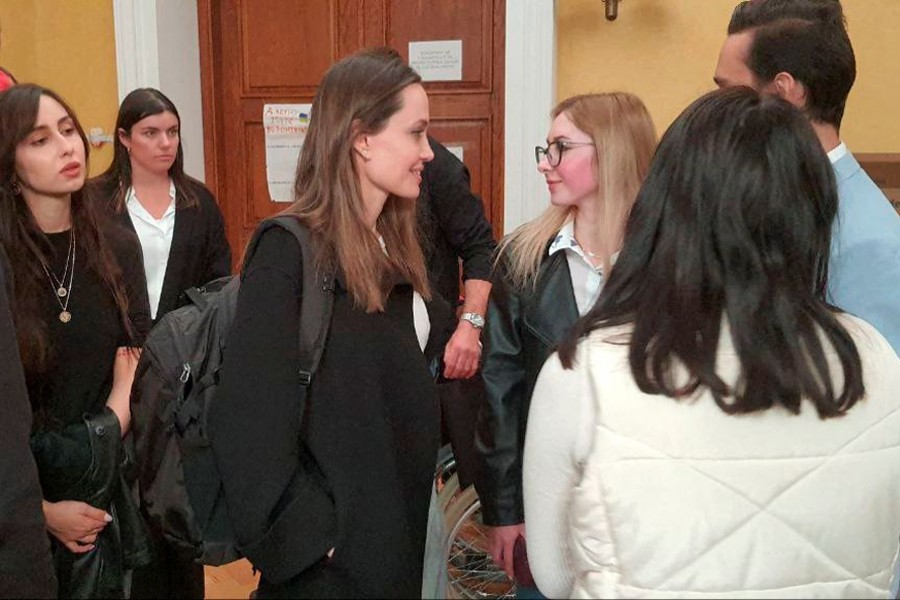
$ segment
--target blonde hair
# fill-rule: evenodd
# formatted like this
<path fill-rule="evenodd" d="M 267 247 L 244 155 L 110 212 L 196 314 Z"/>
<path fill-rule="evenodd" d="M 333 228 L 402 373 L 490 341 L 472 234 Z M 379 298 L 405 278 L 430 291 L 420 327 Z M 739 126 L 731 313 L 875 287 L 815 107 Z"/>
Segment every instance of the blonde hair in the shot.
<path fill-rule="evenodd" d="M 361 51 L 334 64 L 323 77 L 313 102 L 309 127 L 299 161 L 294 189 L 295 202 L 285 211 L 294 214 L 309 227 L 319 249 L 319 268 L 341 268 L 354 303 L 369 312 L 382 311 L 393 284 L 399 279 L 406 279 L 426 300 L 431 298 L 423 254 L 417 238 L 415 202 L 389 195 L 375 226 L 391 255 L 386 255 L 365 220 L 365 209 L 358 175 L 352 155 L 354 137 L 360 133 L 376 133 L 382 130 L 391 116 L 401 109 L 401 91 L 422 80 L 392 49 L 381 48 Z"/>
<path fill-rule="evenodd" d="M 550 112 L 553 119 L 564 113 L 576 127 L 590 136 L 595 146 L 599 186 L 598 196 L 605 237 L 620 236 L 642 182 L 648 171 L 658 141 L 652 119 L 643 102 L 633 94 L 621 92 L 611 93 L 578 95 L 563 100 Z M 536 275 L 546 252 L 547 245 L 577 209 L 551 205 L 537 218 L 519 227 L 499 243 L 497 263 L 505 258 L 509 280 L 517 289 L 524 289 L 529 284 L 536 285 Z M 609 273 L 610 257 L 604 254 L 602 261 L 604 272 Z"/>

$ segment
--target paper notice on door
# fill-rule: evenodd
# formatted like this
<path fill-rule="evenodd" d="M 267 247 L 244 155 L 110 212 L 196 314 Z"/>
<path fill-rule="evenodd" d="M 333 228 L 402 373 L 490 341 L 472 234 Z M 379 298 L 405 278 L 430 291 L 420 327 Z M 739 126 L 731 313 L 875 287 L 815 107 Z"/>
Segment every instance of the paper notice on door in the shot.
<path fill-rule="evenodd" d="M 462 40 L 446 40 L 444 41 L 433 41 L 409 42 L 409 65 L 418 72 L 423 81 L 462 81 Z"/>
<path fill-rule="evenodd" d="M 308 127 L 311 104 L 265 104 L 263 111 L 263 123 L 265 135 L 266 169 L 269 194 L 271 199 L 276 202 L 293 202 L 293 187 L 298 160 Z"/>
<path fill-rule="evenodd" d="M 445 147 L 453 154 L 462 162 L 464 162 L 464 150 L 463 146 L 453 145 L 449 145 Z"/>

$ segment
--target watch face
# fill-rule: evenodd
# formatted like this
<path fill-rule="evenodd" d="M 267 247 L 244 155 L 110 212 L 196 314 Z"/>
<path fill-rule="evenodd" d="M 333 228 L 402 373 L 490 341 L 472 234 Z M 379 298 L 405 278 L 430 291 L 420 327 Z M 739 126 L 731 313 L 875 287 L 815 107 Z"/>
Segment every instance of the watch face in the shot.
<path fill-rule="evenodd" d="M 480 315 L 476 313 L 464 313 L 461 318 L 470 322 L 474 326 L 478 328 L 483 328 L 485 323 L 484 318 Z"/>

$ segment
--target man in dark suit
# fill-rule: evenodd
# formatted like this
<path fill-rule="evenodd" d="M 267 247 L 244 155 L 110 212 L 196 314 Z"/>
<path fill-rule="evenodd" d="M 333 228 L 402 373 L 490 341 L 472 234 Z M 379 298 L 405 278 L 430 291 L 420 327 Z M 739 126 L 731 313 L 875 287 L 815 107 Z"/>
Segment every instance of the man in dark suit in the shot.
<path fill-rule="evenodd" d="M 491 286 L 490 275 L 494 250 L 496 245 L 491 228 L 485 217 L 481 200 L 471 191 L 469 173 L 464 163 L 438 141 L 428 137 L 435 158 L 426 165 L 417 206 L 420 235 L 432 290 L 458 311 L 457 327 L 446 347 L 443 358 L 444 366 L 438 386 L 445 439 L 449 441 L 453 450 L 460 487 L 471 484 L 478 461 L 474 451 L 474 423 L 484 386 L 479 371 L 481 355 L 481 334 Z M 447 572 L 442 545 L 446 532 L 443 526 L 443 516 L 438 509 L 437 500 L 433 495 L 423 576 L 423 597 L 443 597 L 447 586 Z M 460 262 L 462 263 L 463 297 L 460 305 Z"/>
<path fill-rule="evenodd" d="M 460 485 L 471 483 L 476 462 L 474 452 L 474 426 L 479 394 L 483 394 L 483 385 L 478 372 L 481 356 L 481 335 L 491 287 L 490 277 L 493 255 L 496 245 L 490 225 L 485 217 L 482 202 L 471 190 L 469 173 L 464 163 L 438 141 L 428 137 L 435 158 L 426 165 L 417 206 L 419 225 L 431 286 L 458 314 L 457 328 L 446 346 L 440 391 L 444 429 L 456 456 Z M 460 303 L 460 261 L 462 265 L 463 295 Z"/>
<path fill-rule="evenodd" d="M 51 560 L 49 539 L 47 535 L 41 506 L 42 496 L 35 464 L 29 445 L 32 417 L 10 309 L 9 297 L 12 293 L 7 256 L 0 245 L 0 430 L 0 531 L 0 598 L 48 598 L 56 596 L 56 581 Z"/>

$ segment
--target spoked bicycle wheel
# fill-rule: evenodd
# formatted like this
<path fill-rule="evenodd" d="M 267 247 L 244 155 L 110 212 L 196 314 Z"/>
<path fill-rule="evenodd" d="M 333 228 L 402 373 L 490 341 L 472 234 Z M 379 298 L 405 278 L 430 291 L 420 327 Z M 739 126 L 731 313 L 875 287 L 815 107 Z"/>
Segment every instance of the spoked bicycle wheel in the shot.
<path fill-rule="evenodd" d="M 450 497 L 445 496 L 442 500 L 447 537 L 445 547 L 448 581 L 447 598 L 462 599 L 497 599 L 514 598 L 515 585 L 491 559 L 488 545 L 487 530 L 481 519 L 480 503 L 473 485 L 460 491 L 455 473 L 448 480 L 444 490 Z"/>

